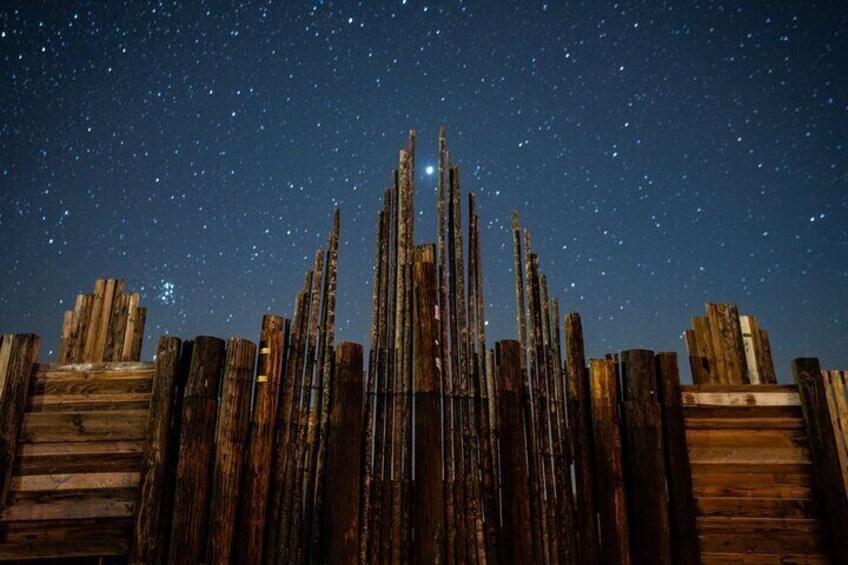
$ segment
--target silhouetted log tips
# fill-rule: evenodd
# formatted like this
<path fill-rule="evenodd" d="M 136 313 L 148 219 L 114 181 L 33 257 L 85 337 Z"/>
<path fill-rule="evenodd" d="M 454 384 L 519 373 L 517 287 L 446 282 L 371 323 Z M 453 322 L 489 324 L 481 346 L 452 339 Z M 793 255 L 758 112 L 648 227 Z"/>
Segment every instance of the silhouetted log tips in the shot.
<path fill-rule="evenodd" d="M 326 466 L 326 501 L 321 518 L 321 528 L 320 563 L 357 563 L 359 559 L 358 537 L 360 494 L 360 474 L 353 462 L 359 461 L 363 429 L 363 347 L 357 343 L 343 342 L 338 347 L 336 354 L 336 381 L 332 389 L 331 409 L 329 419 L 328 444 Z"/>
<path fill-rule="evenodd" d="M 202 336 L 195 339 L 183 403 L 173 516 L 168 563 L 192 565 L 204 561 L 206 548 L 205 544 L 209 506 L 209 494 L 216 425 L 218 388 L 224 359 L 224 341 L 217 338 Z"/>
<path fill-rule="evenodd" d="M 808 435 L 812 462 L 821 505 L 830 536 L 832 557 L 835 563 L 848 563 L 848 493 L 845 489 L 841 472 L 837 441 L 841 441 L 834 429 L 829 412 L 827 394 L 818 359 L 813 358 L 798 358 L 793 360 L 792 367 L 800 398 Z"/>
<path fill-rule="evenodd" d="M 646 350 L 626 350 L 620 355 L 622 379 L 624 390 L 622 407 L 623 423 L 623 449 L 627 481 L 627 496 L 633 564 L 671 564 L 671 549 L 670 526 L 666 493 L 662 418 L 660 404 L 656 400 L 657 394 L 654 352 Z"/>
<path fill-rule="evenodd" d="M 135 526 L 128 561 L 133 564 L 153 564 L 162 562 L 164 546 L 167 542 L 167 531 L 163 530 L 162 523 L 167 524 L 171 508 L 165 507 L 168 476 L 174 470 L 173 445 L 179 438 L 173 436 L 173 419 L 180 367 L 181 340 L 175 337 L 162 336 L 159 340 L 155 361 L 147 427 L 148 438 L 143 452 Z"/>
<path fill-rule="evenodd" d="M 264 533 L 267 504 L 270 487 L 271 462 L 273 458 L 273 444 L 283 356 L 288 343 L 289 320 L 273 315 L 265 315 L 262 320 L 251 418 L 244 467 L 244 480 L 240 495 L 235 546 L 239 549 L 233 553 L 233 560 L 237 563 L 256 565 L 261 562 L 264 545 Z"/>
<path fill-rule="evenodd" d="M 655 356 L 658 395 L 662 408 L 664 447 L 669 505 L 673 561 L 677 565 L 698 565 L 701 561 L 696 519 L 697 511 L 695 504 L 682 401 L 680 381 L 676 353 L 659 353 Z"/>
<path fill-rule="evenodd" d="M 575 473 L 575 498 L 579 558 L 581 564 L 598 564 L 598 546 L 599 542 L 596 512 L 596 494 L 594 464 L 594 454 L 588 372 L 586 368 L 581 317 L 576 313 L 568 313 L 565 317 L 566 370 L 568 422 L 570 426 Z"/>
<path fill-rule="evenodd" d="M 38 357 L 40 346 L 40 337 L 33 334 L 10 334 L 0 337 L 0 508 L 4 507 L 11 480 L 19 432 L 26 407 L 26 402 L 33 366 Z"/>
<path fill-rule="evenodd" d="M 530 508 L 529 473 L 527 465 L 528 447 L 525 439 L 524 406 L 526 401 L 523 397 L 521 358 L 521 347 L 519 341 L 505 340 L 496 343 L 496 365 L 498 388 L 497 402 L 500 439 L 502 494 L 502 528 L 501 545 L 505 563 L 518 563 L 533 562 L 534 548 L 532 544 Z"/>
<path fill-rule="evenodd" d="M 607 359 L 591 361 L 591 387 L 592 413 L 596 461 L 597 493 L 599 508 L 600 537 L 602 541 L 600 551 L 600 562 L 606 564 L 627 564 L 631 563 L 630 546 L 630 537 L 627 519 L 627 505 L 625 492 L 620 423 L 617 409 L 618 387 L 615 362 Z"/>
<path fill-rule="evenodd" d="M 414 276 L 415 302 L 414 344 L 415 360 L 414 370 L 415 420 L 415 488 L 413 492 L 413 526 L 415 534 L 412 556 L 415 563 L 430 565 L 440 560 L 439 536 L 443 536 L 443 509 L 444 501 L 442 476 L 440 383 L 439 366 L 439 331 L 437 315 L 437 288 L 435 256 L 435 246 L 428 245 L 415 248 Z"/>
<path fill-rule="evenodd" d="M 236 514 L 242 478 L 244 452 L 247 442 L 250 413 L 250 403 L 256 347 L 251 341 L 235 337 L 228 341 L 221 393 L 215 443 L 214 467 L 210 505 L 210 529 L 208 537 L 208 548 L 207 563 L 230 564 L 234 544 Z"/>

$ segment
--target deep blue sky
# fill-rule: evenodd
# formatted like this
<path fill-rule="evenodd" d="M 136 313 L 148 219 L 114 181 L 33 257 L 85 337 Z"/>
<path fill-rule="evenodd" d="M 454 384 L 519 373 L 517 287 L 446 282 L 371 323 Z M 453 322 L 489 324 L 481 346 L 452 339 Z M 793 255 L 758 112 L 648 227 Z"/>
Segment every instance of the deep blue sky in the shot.
<path fill-rule="evenodd" d="M 423 172 L 435 159 L 438 126 L 444 124 L 467 191 L 479 193 L 490 338 L 514 336 L 509 213 L 519 209 L 563 310 L 582 312 L 589 355 L 639 346 L 684 352 L 680 333 L 707 302 L 735 301 L 770 331 L 779 376 L 786 381 L 791 357 L 814 354 L 828 366 L 848 367 L 848 9 L 844 3 L 777 2 L 559 3 L 474 2 L 426 3 L 411 0 L 391 3 L 267 3 L 25 2 L 0 10 L 0 332 L 37 332 L 44 337 L 43 355 L 56 348 L 64 309 L 99 276 L 123 276 L 149 307 L 145 358 L 161 333 L 256 337 L 263 312 L 289 313 L 315 247 L 323 245 L 335 204 L 343 208 L 338 317 L 340 339 L 367 341 L 374 222 L 382 193 L 409 127 L 419 131 L 417 242 L 435 240 L 435 178 Z"/>

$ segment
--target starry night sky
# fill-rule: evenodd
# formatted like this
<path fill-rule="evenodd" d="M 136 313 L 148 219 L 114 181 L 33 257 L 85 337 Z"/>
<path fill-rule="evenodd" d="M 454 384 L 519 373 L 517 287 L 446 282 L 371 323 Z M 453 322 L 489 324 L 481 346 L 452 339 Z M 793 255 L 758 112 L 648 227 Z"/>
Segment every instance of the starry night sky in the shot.
<path fill-rule="evenodd" d="M 435 241 L 435 179 L 425 168 L 436 163 L 438 126 L 448 127 L 448 145 L 462 170 L 463 190 L 479 194 L 490 340 L 514 336 L 510 210 L 519 209 L 563 310 L 582 312 L 589 356 L 634 347 L 686 351 L 680 333 L 708 302 L 737 302 L 742 313 L 755 313 L 770 334 L 779 378 L 787 382 L 791 357 L 818 355 L 826 367 L 848 367 L 848 7 L 842 2 L 652 2 L 631 4 L 510 2 L 426 3 L 411 1 L 357 3 L 183 2 L 22 3 L 0 8 L 0 331 L 42 334 L 42 358 L 56 350 L 63 314 L 79 292 L 91 292 L 95 277 L 123 277 L 148 308 L 144 358 L 151 357 L 158 334 L 244 336 L 256 340 L 262 313 L 289 314 L 314 250 L 325 244 L 334 205 L 343 209 L 337 338 L 367 343 L 375 217 L 408 128 L 418 130 L 416 242 Z"/>

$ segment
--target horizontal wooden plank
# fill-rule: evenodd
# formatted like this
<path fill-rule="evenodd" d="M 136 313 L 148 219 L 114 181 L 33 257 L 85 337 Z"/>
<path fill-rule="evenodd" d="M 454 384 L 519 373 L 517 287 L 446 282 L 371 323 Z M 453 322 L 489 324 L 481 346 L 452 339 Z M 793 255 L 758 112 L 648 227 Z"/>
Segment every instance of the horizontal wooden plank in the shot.
<path fill-rule="evenodd" d="M 780 419 L 785 418 L 803 420 L 803 413 L 800 405 L 784 406 L 721 406 L 699 405 L 684 406 L 684 416 L 687 422 L 693 418 L 702 418 L 709 419 L 716 418 L 739 419 L 769 419 L 773 418 Z"/>
<path fill-rule="evenodd" d="M 141 457 L 144 447 L 144 441 L 109 441 L 105 442 L 53 443 L 23 444 L 19 445 L 15 461 L 14 475 L 20 475 L 122 471 L 127 472 L 139 472 L 141 467 Z"/>
<path fill-rule="evenodd" d="M 697 497 L 696 502 L 697 510 L 700 515 L 708 517 L 739 518 L 766 518 L 779 519 L 783 518 L 796 519 L 813 519 L 819 517 L 819 511 L 816 501 L 808 499 L 788 499 L 737 497 Z"/>
<path fill-rule="evenodd" d="M 154 366 L 154 362 L 103 362 L 99 363 L 77 363 L 71 364 L 37 363 L 34 367 L 35 373 L 105 373 L 139 371 L 152 371 Z"/>
<path fill-rule="evenodd" d="M 80 394 L 60 394 L 30 395 L 27 400 L 27 412 L 52 412 L 75 411 L 86 412 L 95 411 L 134 410 L 146 410 L 149 405 L 150 392 L 108 393 L 88 392 Z"/>
<path fill-rule="evenodd" d="M 748 392 L 767 393 L 774 393 L 797 392 L 797 386 L 793 384 L 786 385 L 772 384 L 747 384 L 729 385 L 713 384 L 711 385 L 681 385 L 681 391 L 684 393 L 693 392 L 691 393 L 704 392 L 723 392 L 744 393 Z"/>
<path fill-rule="evenodd" d="M 766 519 L 707 517 L 698 517 L 699 534 L 704 552 L 738 553 L 793 554 L 820 554 L 824 552 L 824 546 L 820 521 L 807 519 Z"/>
<path fill-rule="evenodd" d="M 137 488 L 140 480 L 140 473 L 98 473 L 53 474 L 16 476 L 12 477 L 10 490 L 20 492 L 46 492 L 64 490 L 86 490 L 132 488 Z"/>
<path fill-rule="evenodd" d="M 139 393 L 150 393 L 152 386 L 152 377 L 148 375 L 119 375 L 109 379 L 53 379 L 41 381 L 35 381 L 31 383 L 29 394 L 33 396 L 44 395 L 71 395 L 94 394 L 106 395 L 111 394 L 117 395 Z"/>
<path fill-rule="evenodd" d="M 124 411 L 77 412 L 45 412 L 25 414 L 19 436 L 19 442 L 26 443 L 97 441 L 118 440 L 146 440 L 148 414 L 147 410 L 126 410 Z"/>
<path fill-rule="evenodd" d="M 804 555 L 790 554 L 761 554 L 739 553 L 706 553 L 702 552 L 701 556 L 703 565 L 830 565 L 831 561 L 827 556 L 821 553 Z"/>
<path fill-rule="evenodd" d="M 804 464 L 810 462 L 809 450 L 805 447 L 766 447 L 707 445 L 689 446 L 690 463 L 720 463 L 743 464 Z"/>
<path fill-rule="evenodd" d="M 138 493 L 136 488 L 128 489 L 107 489 L 94 491 L 86 490 L 75 490 L 46 492 L 12 492 L 0 517 L 2 521 L 19 521 L 44 520 L 133 517 Z"/>
<path fill-rule="evenodd" d="M 793 471 L 788 465 L 784 471 L 775 470 L 773 466 L 762 466 L 770 469 L 766 472 L 754 465 L 748 466 L 753 472 L 747 472 L 736 469 L 720 470 L 723 466 L 711 465 L 693 465 L 693 491 L 696 497 L 731 497 L 804 499 L 813 497 L 813 477 L 808 469 Z"/>
<path fill-rule="evenodd" d="M 805 431 L 805 425 L 803 419 L 799 418 L 711 418 L 691 417 L 686 420 L 686 429 L 695 430 L 725 430 L 729 429 L 736 430 L 743 432 L 749 430 L 794 430 Z"/>
<path fill-rule="evenodd" d="M 808 443 L 805 430 L 792 429 L 758 430 L 732 429 L 687 429 L 686 433 L 687 443 L 690 447 L 701 446 L 720 446 L 761 448 L 806 447 Z"/>
<path fill-rule="evenodd" d="M 760 392 L 754 392 L 700 391 L 684 391 L 682 395 L 684 405 L 717 406 L 800 406 L 800 400 L 797 391 Z"/>
<path fill-rule="evenodd" d="M 0 559 L 45 559 L 72 556 L 98 556 L 119 555 L 127 553 L 133 522 L 133 518 L 108 518 L 106 519 L 25 521 L 0 523 Z"/>

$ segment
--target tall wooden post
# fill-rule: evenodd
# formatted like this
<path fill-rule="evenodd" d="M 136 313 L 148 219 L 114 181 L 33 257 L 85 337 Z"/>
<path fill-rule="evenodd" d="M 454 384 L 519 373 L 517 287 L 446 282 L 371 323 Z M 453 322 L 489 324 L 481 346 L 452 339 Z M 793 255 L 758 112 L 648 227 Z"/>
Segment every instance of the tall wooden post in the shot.
<path fill-rule="evenodd" d="M 228 340 L 217 426 L 210 507 L 210 525 L 207 564 L 230 564 L 233 551 L 239 495 L 242 480 L 242 470 L 250 417 L 250 401 L 256 350 L 256 345 L 245 339 L 235 337 Z"/>
<path fill-rule="evenodd" d="M 600 555 L 600 563 L 627 565 L 631 564 L 630 547 L 630 538 L 627 519 L 627 507 L 624 483 L 624 475 L 620 423 L 617 404 L 618 400 L 618 386 L 615 361 L 593 359 L 590 364 L 591 372 L 591 394 L 597 481 L 601 546 Z"/>
<path fill-rule="evenodd" d="M 40 337 L 33 334 L 11 334 L 0 337 L 0 416 L 0 468 L 0 509 L 4 506 L 10 484 L 14 462 L 18 436 L 25 408 L 33 366 L 37 359 L 40 346 Z"/>
<path fill-rule="evenodd" d="M 290 320 L 267 314 L 262 321 L 252 411 L 247 450 L 245 455 L 244 482 L 241 490 L 238 517 L 236 545 L 239 549 L 234 553 L 233 558 L 236 563 L 247 565 L 258 565 L 262 559 L 267 502 L 270 488 L 271 461 L 273 460 L 274 424 L 277 412 L 283 356 L 288 344 Z"/>
<path fill-rule="evenodd" d="M 529 447 L 525 438 L 525 418 L 521 362 L 521 347 L 519 341 L 505 340 L 496 343 L 496 366 L 499 396 L 497 404 L 500 427 L 500 443 L 501 463 L 503 536 L 501 536 L 501 545 L 505 563 L 536 562 L 533 558 L 536 548 L 532 545 L 530 510 L 529 472 L 527 462 Z"/>
<path fill-rule="evenodd" d="M 572 448 L 575 470 L 576 500 L 579 560 L 580 564 L 593 565 L 598 563 L 599 536 L 598 538 L 596 492 L 594 464 L 595 458 L 592 425 L 589 380 L 585 358 L 581 317 L 576 313 L 570 313 L 565 315 L 566 373 L 568 422 L 571 430 Z"/>
<path fill-rule="evenodd" d="M 625 461 L 627 493 L 633 562 L 640 565 L 654 564 L 671 565 L 671 545 L 666 480 L 661 410 L 659 406 L 654 352 L 646 350 L 626 350 L 620 355 L 623 390 L 622 414 L 623 418 L 623 449 Z"/>
<path fill-rule="evenodd" d="M 220 377 L 224 359 L 224 341 L 215 337 L 200 336 L 195 339 L 183 404 L 179 449 L 179 459 L 176 470 L 176 487 L 168 563 L 191 565 L 201 562 L 205 556 L 211 473 L 218 405 L 217 400 Z"/>
<path fill-rule="evenodd" d="M 810 453 L 819 494 L 819 499 L 830 536 L 832 557 L 835 563 L 848 563 L 848 495 L 843 484 L 837 447 L 837 438 L 829 416 L 826 392 L 818 359 L 812 358 L 799 358 L 793 360 L 792 367 L 800 397 L 810 445 Z"/>
<path fill-rule="evenodd" d="M 155 362 L 148 420 L 148 439 L 144 448 L 135 526 L 128 561 L 132 564 L 157 564 L 162 562 L 168 532 L 161 526 L 169 524 L 167 514 L 172 509 L 165 506 L 167 476 L 174 470 L 173 445 L 179 442 L 179 437 L 174 437 L 172 421 L 174 417 L 175 399 L 178 388 L 180 361 L 181 339 L 174 337 L 162 336 L 159 340 Z"/>
<path fill-rule="evenodd" d="M 667 483 L 668 489 L 673 560 L 676 565 L 697 565 L 701 562 L 691 470 L 687 444 L 679 374 L 676 353 L 658 353 L 655 358 L 657 375 L 659 399 L 662 407 L 663 433 Z"/>
<path fill-rule="evenodd" d="M 358 536 L 360 497 L 360 476 L 356 463 L 360 461 L 360 453 L 363 429 L 363 350 L 361 345 L 344 341 L 338 347 L 336 354 L 336 382 L 332 388 L 332 395 L 329 425 L 326 467 L 326 502 L 320 517 L 321 525 L 320 563 L 357 563 L 359 556 Z"/>
<path fill-rule="evenodd" d="M 415 455 L 413 515 L 414 538 L 413 559 L 414 563 L 430 565 L 440 560 L 439 540 L 444 539 L 443 524 L 443 507 L 444 503 L 442 475 L 440 386 L 438 337 L 436 269 L 434 245 L 426 245 L 415 248 L 414 278 L 415 298 L 414 342 L 415 362 L 414 374 L 415 416 Z"/>

